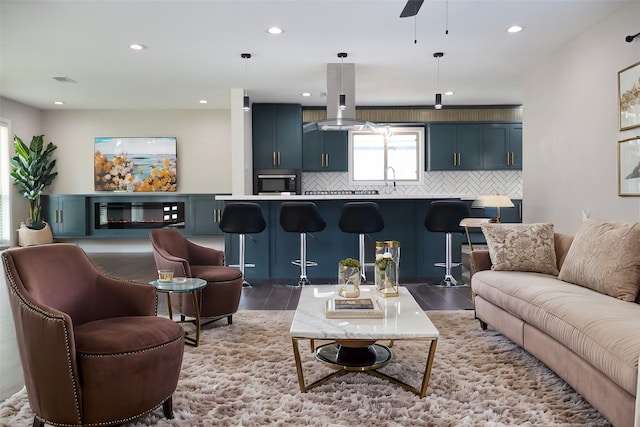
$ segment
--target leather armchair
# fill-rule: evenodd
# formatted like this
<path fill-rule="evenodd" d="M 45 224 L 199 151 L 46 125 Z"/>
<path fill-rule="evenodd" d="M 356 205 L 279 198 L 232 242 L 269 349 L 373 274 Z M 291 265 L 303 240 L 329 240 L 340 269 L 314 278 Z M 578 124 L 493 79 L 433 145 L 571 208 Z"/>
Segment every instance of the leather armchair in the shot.
<path fill-rule="evenodd" d="M 96 269 L 82 249 L 73 244 L 59 243 L 11 249 L 3 252 L 2 257 L 29 403 L 34 415 L 34 426 L 49 424 L 61 426 L 107 425 L 120 424 L 139 417 L 162 405 L 166 417 L 172 418 L 172 396 L 176 388 L 181 367 L 184 347 L 184 332 L 180 325 L 166 318 L 156 317 L 158 291 L 152 286 L 119 280 L 104 275 Z"/>
<path fill-rule="evenodd" d="M 208 283 L 198 296 L 201 318 L 212 318 L 210 322 L 227 316 L 228 323 L 232 324 L 232 315 L 238 310 L 242 289 L 243 277 L 239 269 L 224 266 L 224 252 L 214 249 L 195 244 L 184 237 L 177 229 L 152 229 L 150 236 L 156 265 L 158 269 L 170 269 L 174 271 L 174 276 L 181 276 L 205 279 Z M 194 317 L 195 315 L 192 299 L 182 294 L 171 294 L 171 304 L 185 316 Z"/>

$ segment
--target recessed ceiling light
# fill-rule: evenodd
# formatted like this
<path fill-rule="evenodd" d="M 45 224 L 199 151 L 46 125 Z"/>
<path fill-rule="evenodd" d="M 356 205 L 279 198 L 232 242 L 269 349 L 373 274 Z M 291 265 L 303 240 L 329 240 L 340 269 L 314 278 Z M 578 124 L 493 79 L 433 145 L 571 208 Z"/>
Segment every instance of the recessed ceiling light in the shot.
<path fill-rule="evenodd" d="M 300 96 L 306 97 L 310 97 L 312 94 L 309 92 L 304 92 L 300 94 L 302 95 Z"/>
<path fill-rule="evenodd" d="M 513 25 L 507 29 L 507 32 L 512 33 L 517 33 L 522 31 L 523 29 L 523 27 L 517 25 Z"/>
<path fill-rule="evenodd" d="M 144 50 L 148 47 L 147 46 L 140 44 L 134 44 L 136 43 L 128 45 L 130 46 L 128 47 L 133 50 Z"/>
<path fill-rule="evenodd" d="M 444 92 L 444 95 L 447 96 L 451 96 L 455 94 L 455 92 L 453 91 L 448 91 Z"/>
<path fill-rule="evenodd" d="M 203 104 L 207 104 L 208 102 L 207 100 L 203 99 L 198 101 L 200 102 L 198 103 Z"/>
<path fill-rule="evenodd" d="M 278 27 L 274 26 L 267 29 L 267 32 L 274 35 L 278 35 L 283 33 L 284 31 L 284 30 Z"/>
<path fill-rule="evenodd" d="M 62 101 L 54 101 L 53 103 L 56 105 L 64 105 L 64 102 Z"/>

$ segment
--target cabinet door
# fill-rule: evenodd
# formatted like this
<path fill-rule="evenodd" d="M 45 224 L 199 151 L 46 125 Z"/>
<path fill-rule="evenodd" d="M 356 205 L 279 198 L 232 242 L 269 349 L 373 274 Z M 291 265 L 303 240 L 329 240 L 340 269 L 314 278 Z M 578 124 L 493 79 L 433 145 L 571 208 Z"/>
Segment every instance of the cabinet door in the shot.
<path fill-rule="evenodd" d="M 275 106 L 271 104 L 253 104 L 252 109 L 252 127 L 253 165 L 254 169 L 267 169 L 276 167 L 276 121 L 277 115 Z"/>
<path fill-rule="evenodd" d="M 483 127 L 484 147 L 484 170 L 492 170 L 507 169 L 509 166 L 510 153 L 509 146 L 509 124 L 488 124 Z"/>
<path fill-rule="evenodd" d="M 344 172 L 348 171 L 348 131 L 324 131 L 324 141 L 325 163 L 323 170 L 337 172 Z"/>
<path fill-rule="evenodd" d="M 324 149 L 324 132 L 315 130 L 303 134 L 302 152 L 303 158 L 303 171 L 320 171 L 324 170 L 324 158 L 325 154 Z"/>
<path fill-rule="evenodd" d="M 517 169 L 522 169 L 522 124 L 515 124 L 510 126 L 509 131 L 509 147 L 511 160 L 510 164 L 510 168 Z"/>
<path fill-rule="evenodd" d="M 302 165 L 302 109 L 300 104 L 281 104 L 277 105 L 276 134 L 276 168 L 301 169 Z"/>
<path fill-rule="evenodd" d="M 457 165 L 456 169 L 467 170 L 477 170 L 482 168 L 482 129 L 481 125 L 469 124 L 461 124 L 457 125 L 456 134 L 457 160 Z"/>
<path fill-rule="evenodd" d="M 192 218 L 191 234 L 196 235 L 221 235 L 223 234 L 219 228 L 219 222 L 221 217 L 223 206 L 223 201 L 215 200 L 215 194 L 208 195 L 195 195 L 191 196 L 190 208 L 192 211 L 191 219 Z"/>
<path fill-rule="evenodd" d="M 429 125 L 428 151 L 428 156 L 426 162 L 429 171 L 448 170 L 452 170 L 456 169 L 457 159 L 453 157 L 456 152 L 456 125 L 439 125 Z"/>
<path fill-rule="evenodd" d="M 87 235 L 87 221 L 86 200 L 85 196 L 65 195 L 50 195 L 46 197 L 46 206 L 45 211 L 46 219 L 52 230 L 53 235 L 59 237 L 75 237 Z"/>

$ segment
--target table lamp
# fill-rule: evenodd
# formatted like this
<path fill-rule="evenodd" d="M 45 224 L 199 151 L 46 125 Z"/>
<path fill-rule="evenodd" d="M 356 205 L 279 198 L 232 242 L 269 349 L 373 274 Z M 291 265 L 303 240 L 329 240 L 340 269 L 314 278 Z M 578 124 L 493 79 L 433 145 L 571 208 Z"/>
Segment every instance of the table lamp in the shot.
<path fill-rule="evenodd" d="M 497 213 L 496 222 L 500 224 L 500 211 L 501 207 L 515 207 L 511 200 L 508 196 L 500 195 L 482 195 L 477 197 L 472 204 L 471 208 L 478 208 L 493 207 L 497 208 Z"/>

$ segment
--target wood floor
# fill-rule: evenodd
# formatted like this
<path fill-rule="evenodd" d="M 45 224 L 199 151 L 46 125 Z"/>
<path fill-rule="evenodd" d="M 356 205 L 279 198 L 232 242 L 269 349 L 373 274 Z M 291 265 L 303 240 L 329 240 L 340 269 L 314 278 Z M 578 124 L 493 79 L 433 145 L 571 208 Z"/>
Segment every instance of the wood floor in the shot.
<path fill-rule="evenodd" d="M 253 287 L 243 288 L 239 310 L 294 310 L 297 306 L 300 294 L 299 289 L 288 286 L 289 283 L 295 283 L 296 279 L 288 280 L 256 280 L 252 282 Z M 145 283 L 154 280 L 157 275 L 156 269 L 152 253 L 87 253 L 93 263 L 104 272 L 113 277 Z M 438 287 L 428 284 L 427 280 L 404 278 L 401 285 L 407 287 L 423 310 L 448 310 L 473 309 L 470 287 L 446 288 Z M 315 280 L 314 284 L 328 283 L 329 281 Z M 166 299 L 160 298 L 160 303 L 164 304 Z M 439 278 L 432 278 L 435 283 Z M 159 307 L 159 311 L 163 311 L 163 307 Z"/>

